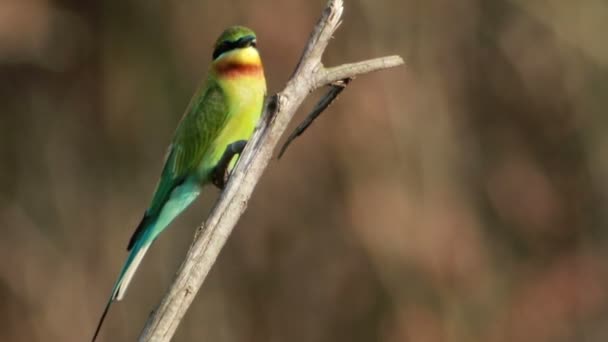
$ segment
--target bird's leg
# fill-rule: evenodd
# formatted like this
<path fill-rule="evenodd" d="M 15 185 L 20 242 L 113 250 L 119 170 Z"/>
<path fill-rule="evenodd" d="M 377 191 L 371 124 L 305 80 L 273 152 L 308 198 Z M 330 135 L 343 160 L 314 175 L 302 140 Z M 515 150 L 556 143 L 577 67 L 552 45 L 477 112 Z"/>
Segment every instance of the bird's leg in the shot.
<path fill-rule="evenodd" d="M 244 149 L 247 143 L 247 140 L 240 140 L 228 145 L 221 158 L 216 165 L 212 171 L 211 178 L 213 184 L 221 190 L 223 190 L 230 176 L 231 170 L 228 169 L 234 156 L 238 154 L 239 156 Z"/>

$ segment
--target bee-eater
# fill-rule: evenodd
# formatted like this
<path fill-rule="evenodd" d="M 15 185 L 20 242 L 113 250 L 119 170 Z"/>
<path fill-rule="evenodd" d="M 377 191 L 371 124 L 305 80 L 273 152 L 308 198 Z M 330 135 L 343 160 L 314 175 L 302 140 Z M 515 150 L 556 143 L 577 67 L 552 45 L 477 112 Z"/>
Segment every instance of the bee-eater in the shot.
<path fill-rule="evenodd" d="M 206 81 L 200 86 L 191 100 L 175 132 L 168 151 L 160 179 L 150 204 L 128 244 L 128 257 L 111 292 L 111 296 L 100 319 L 93 338 L 95 340 L 112 302 L 123 298 L 135 272 L 151 244 L 173 219 L 189 206 L 198 196 L 203 185 L 210 183 L 213 176 L 214 168 L 231 144 L 249 139 L 261 115 L 266 88 L 262 63 L 256 45 L 256 34 L 251 30 L 241 26 L 234 26 L 225 30 L 216 41 Z"/>

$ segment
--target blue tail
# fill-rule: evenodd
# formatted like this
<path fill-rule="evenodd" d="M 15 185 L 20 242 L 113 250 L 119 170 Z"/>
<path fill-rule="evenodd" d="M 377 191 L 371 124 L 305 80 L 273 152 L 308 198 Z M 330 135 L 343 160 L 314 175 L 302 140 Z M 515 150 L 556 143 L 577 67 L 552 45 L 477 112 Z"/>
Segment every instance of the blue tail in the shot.
<path fill-rule="evenodd" d="M 95 341 L 107 314 L 112 302 L 122 300 L 131 281 L 137 269 L 149 247 L 156 238 L 173 220 L 178 215 L 189 206 L 198 195 L 200 191 L 200 187 L 195 183 L 186 182 L 173 190 L 169 199 L 162 208 L 158 216 L 154 219 L 147 215 L 145 215 L 130 241 L 128 247 L 130 252 L 126 261 L 112 290 L 110 298 L 103 312 L 92 340 Z"/>
<path fill-rule="evenodd" d="M 115 301 L 120 300 L 123 298 L 135 272 L 148 249 L 153 239 L 149 239 L 141 238 L 133 245 L 126 261 L 114 286 L 112 290 L 110 298 L 103 312 L 93 337 L 92 341 L 95 341 L 111 305 Z"/>

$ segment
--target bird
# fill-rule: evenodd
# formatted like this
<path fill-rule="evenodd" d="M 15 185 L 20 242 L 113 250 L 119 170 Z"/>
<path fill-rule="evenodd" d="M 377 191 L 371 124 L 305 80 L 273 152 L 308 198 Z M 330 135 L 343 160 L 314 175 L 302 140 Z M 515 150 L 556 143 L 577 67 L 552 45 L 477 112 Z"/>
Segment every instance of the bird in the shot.
<path fill-rule="evenodd" d="M 150 203 L 127 246 L 128 256 L 119 274 L 91 341 L 96 340 L 112 302 L 122 300 L 133 277 L 144 256 L 153 242 L 164 229 L 198 197 L 203 186 L 212 183 L 216 184 L 214 177 L 215 168 L 225 155 L 235 146 L 242 146 L 250 138 L 261 115 L 266 94 L 266 84 L 262 62 L 257 46 L 257 37 L 253 30 L 243 26 L 233 26 L 224 30 L 214 44 L 211 63 L 206 78 L 195 92 L 174 134 L 167 152 L 159 181 Z M 235 166 L 238 151 L 232 151 L 233 158 L 228 164 L 229 169 Z"/>

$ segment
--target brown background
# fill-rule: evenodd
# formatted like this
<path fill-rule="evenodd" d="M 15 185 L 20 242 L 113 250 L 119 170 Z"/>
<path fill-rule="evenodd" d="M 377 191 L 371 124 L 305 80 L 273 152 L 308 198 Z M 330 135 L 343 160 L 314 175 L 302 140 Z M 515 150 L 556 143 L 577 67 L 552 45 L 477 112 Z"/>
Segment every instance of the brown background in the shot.
<path fill-rule="evenodd" d="M 344 20 L 324 59 L 330 65 L 390 54 L 401 54 L 408 66 L 359 78 L 290 150 L 282 160 L 271 163 L 242 218 L 177 333 L 177 341 L 608 341 L 608 243 L 607 238 L 608 128 L 608 4 L 602 0 L 497 0 L 493 1 L 347 0 Z M 169 139 L 195 87 L 209 66 L 212 43 L 224 28 L 237 22 L 256 29 L 271 93 L 280 89 L 290 74 L 325 1 L 158 1 L 2 0 L 0 4 L 0 341 L 88 341 L 126 254 L 125 246 L 152 194 Z M 171 281 L 197 226 L 218 194 L 209 187 L 198 202 L 172 225 L 151 248 L 124 301 L 113 306 L 101 336 L 101 341 L 133 341 Z M 296 117 L 301 120 L 310 100 Z"/>

